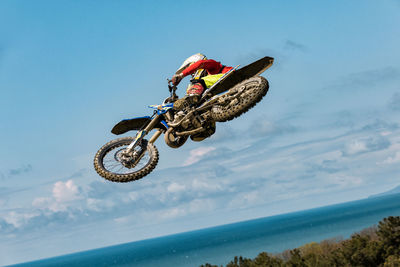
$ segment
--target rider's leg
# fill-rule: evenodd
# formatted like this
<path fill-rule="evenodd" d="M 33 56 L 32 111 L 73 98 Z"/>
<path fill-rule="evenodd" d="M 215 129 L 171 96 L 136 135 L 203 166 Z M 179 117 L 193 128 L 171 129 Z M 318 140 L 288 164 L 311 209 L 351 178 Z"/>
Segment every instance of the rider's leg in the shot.
<path fill-rule="evenodd" d="M 200 83 L 190 84 L 186 92 L 186 96 L 182 98 L 175 101 L 174 104 L 174 109 L 177 110 L 181 110 L 188 106 L 194 105 L 197 104 L 200 99 L 201 95 L 204 91 L 204 86 Z"/>
<path fill-rule="evenodd" d="M 186 96 L 174 102 L 174 109 L 177 110 L 181 110 L 188 106 L 197 104 L 200 100 L 201 96 L 205 89 L 205 86 L 201 83 L 193 83 L 195 84 L 190 84 L 186 92 Z M 205 131 L 199 134 L 190 136 L 193 141 L 201 141 L 215 133 L 215 123 L 216 122 L 212 121 L 208 123 L 207 123 Z"/>
<path fill-rule="evenodd" d="M 208 75 L 204 77 L 200 78 L 202 79 L 193 80 L 193 83 L 189 85 L 186 92 L 186 96 L 182 99 L 178 99 L 174 104 L 174 109 L 177 110 L 181 110 L 187 106 L 189 106 L 197 103 L 205 89 L 210 87 L 218 81 L 224 74 L 216 74 L 214 75 Z"/>

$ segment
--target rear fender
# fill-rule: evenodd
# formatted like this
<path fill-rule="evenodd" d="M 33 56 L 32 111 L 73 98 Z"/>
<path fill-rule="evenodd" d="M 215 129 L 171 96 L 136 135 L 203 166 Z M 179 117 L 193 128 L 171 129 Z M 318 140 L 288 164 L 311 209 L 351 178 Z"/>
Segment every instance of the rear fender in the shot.
<path fill-rule="evenodd" d="M 259 75 L 267 69 L 272 66 L 274 59 L 270 57 L 264 57 L 252 63 L 234 71 L 234 72 L 223 80 L 217 83 L 211 87 L 207 90 L 207 94 L 203 94 L 203 96 L 207 95 L 209 97 L 219 94 L 228 90 L 237 84 L 241 82 L 254 76 Z"/>

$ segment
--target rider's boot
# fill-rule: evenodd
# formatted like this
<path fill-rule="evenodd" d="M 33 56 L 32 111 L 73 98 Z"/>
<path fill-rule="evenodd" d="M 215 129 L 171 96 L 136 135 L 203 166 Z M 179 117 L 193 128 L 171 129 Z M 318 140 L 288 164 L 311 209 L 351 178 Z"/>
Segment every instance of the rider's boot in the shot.
<path fill-rule="evenodd" d="M 199 102 L 200 98 L 200 96 L 198 95 L 186 95 L 186 96 L 175 101 L 173 107 L 176 110 L 182 110 L 186 108 L 187 107 L 195 105 Z"/>
<path fill-rule="evenodd" d="M 174 102 L 174 109 L 177 110 L 182 110 L 187 107 L 194 105 L 195 105 L 200 101 L 200 97 L 202 94 L 205 88 L 201 83 L 194 83 L 189 86 L 186 92 L 186 96 Z"/>

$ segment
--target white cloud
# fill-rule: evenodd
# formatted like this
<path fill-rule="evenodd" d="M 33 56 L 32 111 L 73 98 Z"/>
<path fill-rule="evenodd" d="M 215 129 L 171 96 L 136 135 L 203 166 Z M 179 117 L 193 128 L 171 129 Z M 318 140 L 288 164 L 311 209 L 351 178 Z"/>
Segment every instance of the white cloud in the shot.
<path fill-rule="evenodd" d="M 215 209 L 216 205 L 216 203 L 214 200 L 210 199 L 195 199 L 189 203 L 189 205 L 188 209 L 190 213 L 209 212 Z"/>
<path fill-rule="evenodd" d="M 281 122 L 278 122 L 270 120 L 266 120 L 264 115 L 263 117 L 260 117 L 253 121 L 252 125 L 250 126 L 252 130 L 251 129 L 250 135 L 255 137 L 259 137 L 276 135 L 280 135 L 296 131 L 296 128 L 289 124 L 285 124 Z"/>
<path fill-rule="evenodd" d="M 350 143 L 346 146 L 346 154 L 352 155 L 368 151 L 365 141 L 357 140 L 354 141 Z"/>
<path fill-rule="evenodd" d="M 40 210 L 48 210 L 52 212 L 55 212 L 64 211 L 67 209 L 67 205 L 64 204 L 56 201 L 52 198 L 48 197 L 37 197 L 39 198 L 35 198 L 32 203 L 32 206 Z"/>
<path fill-rule="evenodd" d="M 75 180 L 59 181 L 48 189 L 49 195 L 36 198 L 32 203 L 32 210 L 38 214 L 35 218 L 29 218 L 29 211 L 24 211 L 28 215 L 18 214 L 9 215 L 8 219 L 10 232 L 41 227 L 65 225 L 70 226 L 91 221 L 111 221 L 120 225 L 138 226 L 144 224 L 159 224 L 170 221 L 190 220 L 197 216 L 206 217 L 217 211 L 233 212 L 238 209 L 252 209 L 259 206 L 268 207 L 274 203 L 323 194 L 331 195 L 349 189 L 374 185 L 379 174 L 385 169 L 390 174 L 389 168 L 376 168 L 374 162 L 396 162 L 400 156 L 396 154 L 398 150 L 396 146 L 400 141 L 397 129 L 393 129 L 391 134 L 382 134 L 386 127 L 381 127 L 378 132 L 370 128 L 341 135 L 304 142 L 287 138 L 283 142 L 272 144 L 267 141 L 250 139 L 248 146 L 229 146 L 229 153 L 216 153 L 222 150 L 226 151 L 224 146 L 216 144 L 192 150 L 186 164 L 193 164 L 189 167 L 160 170 L 160 179 L 155 175 L 133 183 L 121 184 L 106 182 L 98 179 L 86 186 L 80 187 Z M 220 168 L 230 170 L 229 175 L 217 176 L 215 170 Z M 13 225 L 25 226 L 14 230 Z M 251 165 L 248 169 L 238 168 Z M 394 163 L 391 168 L 396 168 Z M 372 151 L 376 153 L 365 153 Z M 349 156 L 363 154 L 360 156 Z"/>
<path fill-rule="evenodd" d="M 243 209 L 244 208 L 249 208 L 255 204 L 259 204 L 266 201 L 266 199 L 261 199 L 258 190 L 253 190 L 255 191 L 248 192 L 244 192 L 239 194 L 228 203 L 228 207 L 231 209 L 239 208 Z"/>
<path fill-rule="evenodd" d="M 382 162 L 385 164 L 400 163 L 400 152 L 396 152 L 396 154 L 394 156 L 390 157 L 389 157 Z"/>
<path fill-rule="evenodd" d="M 18 228 L 24 225 L 29 219 L 34 217 L 38 215 L 36 214 L 31 212 L 27 213 L 18 213 L 14 211 L 10 211 L 5 217 L 4 215 L 4 220 L 8 223 L 12 225 L 16 228 Z"/>
<path fill-rule="evenodd" d="M 201 191 L 212 192 L 219 191 L 223 188 L 218 183 L 203 179 L 202 180 L 198 179 L 193 179 L 191 187 L 193 191 Z"/>
<path fill-rule="evenodd" d="M 119 217 L 114 219 L 115 222 L 119 224 L 123 224 L 128 223 L 130 218 L 128 217 L 130 216 L 126 216 L 122 217 Z"/>
<path fill-rule="evenodd" d="M 326 176 L 326 180 L 330 182 L 331 184 L 339 186 L 341 188 L 350 188 L 356 186 L 360 186 L 363 182 L 363 180 L 359 177 L 352 176 L 344 174 L 331 174 L 333 175 L 328 175 Z"/>
<path fill-rule="evenodd" d="M 72 206 L 77 203 L 72 203 L 74 202 L 83 199 L 83 196 L 80 189 L 71 179 L 65 182 L 61 181 L 56 182 L 53 186 L 52 191 L 52 197 L 38 197 L 33 200 L 32 205 L 33 207 L 44 210 L 47 209 L 53 212 L 66 211 L 70 205 Z M 79 206 L 78 204 L 74 206 Z"/>
<path fill-rule="evenodd" d="M 348 143 L 345 147 L 344 152 L 343 150 L 344 155 L 354 155 L 363 153 L 376 151 L 383 150 L 390 147 L 390 142 L 388 138 L 384 136 L 380 135 L 374 135 L 374 136 L 366 138 L 367 137 L 358 138 Z"/>
<path fill-rule="evenodd" d="M 382 136 L 387 136 L 392 134 L 392 132 L 390 131 L 384 131 L 380 133 Z"/>
<path fill-rule="evenodd" d="M 92 210 L 98 212 L 104 211 L 108 209 L 108 210 L 114 207 L 115 205 L 115 203 L 110 199 L 102 199 L 88 198 L 86 201 L 87 208 L 90 210 Z"/>
<path fill-rule="evenodd" d="M 40 209 L 45 208 L 47 208 L 51 202 L 52 201 L 51 198 L 43 197 L 37 197 L 39 198 L 35 198 L 32 203 L 33 207 L 35 207 Z"/>
<path fill-rule="evenodd" d="M 201 160 L 204 156 L 213 151 L 217 148 L 214 147 L 199 147 L 201 148 L 194 149 L 190 151 L 190 155 L 186 161 L 184 162 L 183 166 L 187 166 L 197 162 Z"/>
<path fill-rule="evenodd" d="M 173 182 L 175 183 L 171 183 L 167 188 L 167 191 L 171 193 L 176 193 L 180 192 L 185 191 L 186 188 L 185 185 L 182 185 L 178 183 Z"/>
<path fill-rule="evenodd" d="M 186 213 L 186 211 L 184 209 L 176 207 L 168 209 L 167 209 L 160 212 L 159 217 L 162 220 L 167 220 L 172 219 L 178 217 L 184 216 Z"/>
<path fill-rule="evenodd" d="M 257 191 L 252 191 L 254 192 L 250 192 L 244 195 L 244 200 L 245 198 L 246 202 L 251 203 L 255 203 L 257 200 L 259 196 L 259 192 Z"/>
<path fill-rule="evenodd" d="M 139 193 L 135 191 L 132 191 L 128 193 L 129 201 L 135 201 L 139 199 Z"/>
<path fill-rule="evenodd" d="M 52 191 L 54 199 L 58 202 L 67 202 L 81 198 L 79 189 L 72 180 L 69 180 L 65 183 L 61 181 L 55 183 Z"/>

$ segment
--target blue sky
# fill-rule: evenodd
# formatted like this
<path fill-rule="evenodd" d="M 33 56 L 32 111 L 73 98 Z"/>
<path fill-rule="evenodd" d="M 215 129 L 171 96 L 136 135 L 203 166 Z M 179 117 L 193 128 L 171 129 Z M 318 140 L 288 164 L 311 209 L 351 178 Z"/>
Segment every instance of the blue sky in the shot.
<path fill-rule="evenodd" d="M 206 2 L 200 5 L 198 1 L 49 1 L 0 1 L 0 8 L 0 199 L 0 249 L 3 253 L 0 264 L 9 264 L 189 230 L 363 198 L 399 186 L 400 148 L 400 2 L 395 0 L 375 1 L 344 1 L 249 1 L 232 1 Z M 151 114 L 146 105 L 160 103 L 168 94 L 166 82 L 186 57 L 199 51 L 227 65 L 244 65 L 263 56 L 275 57 L 274 66 L 263 74 L 270 82 L 270 93 L 251 111 L 231 122 L 217 124 L 217 134 L 201 143 L 189 142 L 179 150 L 168 149 L 161 138 L 156 144 L 160 151 L 160 162 L 156 170 L 143 180 L 127 184 L 116 184 L 104 181 L 93 171 L 92 158 L 101 145 L 114 137 L 109 131 L 120 119 Z"/>

